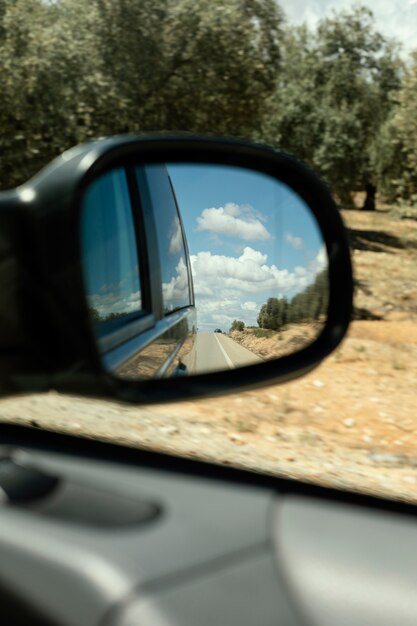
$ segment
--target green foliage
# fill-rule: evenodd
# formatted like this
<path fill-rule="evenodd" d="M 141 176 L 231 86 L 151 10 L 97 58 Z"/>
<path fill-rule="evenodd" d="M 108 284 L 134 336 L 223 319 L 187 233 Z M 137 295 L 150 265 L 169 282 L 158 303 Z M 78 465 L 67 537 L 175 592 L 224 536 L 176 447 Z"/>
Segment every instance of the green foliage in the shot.
<path fill-rule="evenodd" d="M 275 0 L 213 0 L 209 3 L 205 0 L 178 0 L 170 15 L 165 31 L 166 53 L 172 71 L 163 91 L 163 96 L 169 104 L 165 126 L 170 128 L 251 136 L 260 118 L 265 99 L 274 90 L 280 59 L 282 13 Z"/>
<path fill-rule="evenodd" d="M 235 320 L 234 320 L 231 325 L 229 333 L 235 330 L 238 331 L 243 331 L 245 327 L 245 323 L 243 321 Z"/>
<path fill-rule="evenodd" d="M 390 115 L 382 126 L 378 134 L 373 141 L 370 151 L 370 159 L 375 178 L 382 198 L 389 202 L 394 202 L 400 198 L 408 195 L 406 189 L 408 186 L 406 182 L 407 164 L 407 157 L 401 136 L 396 124 L 396 111 L 397 107 L 395 107 Z"/>
<path fill-rule="evenodd" d="M 309 32 L 305 27 L 290 29 L 286 37 L 282 72 L 278 82 L 276 92 L 270 102 L 270 118 L 265 122 L 264 132 L 272 136 L 278 145 L 294 153 L 314 166 L 324 176 L 345 207 L 352 206 L 351 191 L 364 189 L 367 183 L 374 182 L 370 153 L 374 140 L 393 107 L 392 93 L 399 88 L 401 65 L 394 46 L 376 31 L 371 11 L 361 6 L 348 12 L 342 12 L 322 21 L 315 34 Z"/>
<path fill-rule="evenodd" d="M 122 317 L 125 313 L 118 313 L 112 312 L 106 315 L 101 314 L 95 307 L 90 306 L 88 309 L 90 319 L 93 324 L 97 324 L 100 323 L 114 320 Z"/>
<path fill-rule="evenodd" d="M 395 125 L 399 132 L 407 155 L 407 162 L 410 169 L 417 173 L 417 49 L 412 56 L 412 62 L 406 74 L 398 97 L 399 105 L 395 121 Z M 417 191 L 417 186 L 414 190 Z"/>
<path fill-rule="evenodd" d="M 277 331 L 289 324 L 304 322 L 309 322 L 318 320 L 323 316 L 327 315 L 329 290 L 327 271 L 325 270 L 317 274 L 315 281 L 304 290 L 296 295 L 290 300 L 283 298 L 270 298 L 262 306 L 257 320 L 260 328 Z"/>
<path fill-rule="evenodd" d="M 0 149 L 1 155 L 0 188 L 9 188 L 22 183 L 56 155 L 75 144 L 103 135 L 134 131 L 177 130 L 245 136 L 278 145 L 311 164 L 324 176 L 345 207 L 352 205 L 352 192 L 376 186 L 387 200 L 417 200 L 417 52 L 404 68 L 393 44 L 377 31 L 370 9 L 359 7 L 321 21 L 315 33 L 303 26 L 295 28 L 285 24 L 282 10 L 275 0 L 124 0 L 118 3 L 113 0 L 0 0 Z"/>
<path fill-rule="evenodd" d="M 272 296 L 261 308 L 260 312 L 257 319 L 258 325 L 263 328 L 274 330 L 278 330 L 286 325 L 288 317 L 288 301 L 284 298 L 279 299 Z"/>
<path fill-rule="evenodd" d="M 38 0 L 20 0 L 7 3 L 3 21 L 4 36 L 0 51 L 2 105 L 0 115 L 2 166 L 0 173 L 0 184 L 4 187 L 10 187 L 22 182 L 60 152 L 97 134 L 97 112 L 106 100 L 107 83 L 103 80 L 101 62 L 95 50 L 94 30 L 95 16 L 91 8 L 78 0 L 63 0 L 59 3 L 45 3 Z"/>
<path fill-rule="evenodd" d="M 0 94 L 0 147 L 2 155 L 0 187 L 9 188 L 23 182 L 56 155 L 73 145 L 95 137 L 123 132 L 155 130 L 181 130 L 246 135 L 250 135 L 258 124 L 266 97 L 273 91 L 280 60 L 282 13 L 274 0 L 214 0 L 208 4 L 205 0 L 125 0 L 121 3 L 110 0 L 61 0 L 57 3 L 38 0 L 0 0 Z"/>
<path fill-rule="evenodd" d="M 255 328 L 252 333 L 256 338 L 269 338 L 275 335 L 275 332 L 273 331 L 261 328 Z"/>
<path fill-rule="evenodd" d="M 389 202 L 400 201 L 412 202 L 417 205 L 417 51 L 411 56 L 411 62 L 406 69 L 401 88 L 396 95 L 396 99 L 391 114 L 382 127 L 373 145 L 372 158 L 372 164 L 378 184 L 384 198 Z"/>

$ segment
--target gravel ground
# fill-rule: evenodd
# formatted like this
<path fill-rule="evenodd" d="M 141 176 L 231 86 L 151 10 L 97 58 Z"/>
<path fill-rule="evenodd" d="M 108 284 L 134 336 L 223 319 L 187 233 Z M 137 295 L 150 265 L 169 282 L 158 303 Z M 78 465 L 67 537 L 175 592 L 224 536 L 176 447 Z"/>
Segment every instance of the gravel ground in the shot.
<path fill-rule="evenodd" d="M 417 502 L 417 423 L 415 410 L 417 382 L 417 222 L 403 219 L 399 211 L 368 213 L 353 211 L 343 214 L 351 232 L 357 289 L 355 303 L 359 319 L 352 324 L 348 338 L 334 355 L 308 376 L 283 386 L 272 386 L 258 390 L 209 400 L 143 407 L 64 396 L 54 393 L 5 399 L 0 403 L 0 420 L 122 443 L 129 445 L 218 462 L 343 488 Z"/>

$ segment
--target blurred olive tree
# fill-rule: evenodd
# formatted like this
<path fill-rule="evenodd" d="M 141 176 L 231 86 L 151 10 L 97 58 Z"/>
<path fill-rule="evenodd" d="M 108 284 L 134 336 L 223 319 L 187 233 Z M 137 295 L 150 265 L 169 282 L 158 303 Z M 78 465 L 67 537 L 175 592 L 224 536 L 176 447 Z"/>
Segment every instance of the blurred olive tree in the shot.
<path fill-rule="evenodd" d="M 322 20 L 314 32 L 303 26 L 295 28 L 285 23 L 283 12 L 274 0 L 88 0 L 0 0 L 0 188 L 10 188 L 24 181 L 56 155 L 75 144 L 108 134 L 165 130 L 221 134 L 258 139 L 290 151 L 316 168 L 331 186 L 344 207 L 352 206 L 353 191 L 367 191 L 365 208 L 374 209 L 376 188 L 388 199 L 415 198 L 417 191 L 417 55 L 409 65 L 401 62 L 395 44 L 377 32 L 371 10 L 359 7 Z"/>
<path fill-rule="evenodd" d="M 277 84 L 276 92 L 270 100 L 270 115 L 265 119 L 263 132 L 278 144 L 304 159 L 319 171 L 331 186 L 345 208 L 353 206 L 352 192 L 365 189 L 368 193 L 366 208 L 373 208 L 377 181 L 371 160 L 372 146 L 393 107 L 393 94 L 400 86 L 402 64 L 394 44 L 383 37 L 375 28 L 372 14 L 369 9 L 359 7 L 347 12 L 341 12 L 321 21 L 313 34 L 305 26 L 287 30 L 281 74 Z"/>
<path fill-rule="evenodd" d="M 372 156 L 372 163 L 379 185 L 384 196 L 390 202 L 403 201 L 417 205 L 417 51 L 411 55 L 410 62 L 406 68 L 401 88 L 395 97 L 395 105 L 376 139 Z"/>
<path fill-rule="evenodd" d="M 98 54 L 94 34 L 95 19 L 94 10 L 78 0 L 71 0 L 47 4 L 37 0 L 3 0 L 2 39 L 0 46 L 1 83 L 0 88 L 0 138 L 1 154 L 0 183 L 3 188 L 12 186 L 22 182 L 52 158 L 70 146 L 96 135 L 102 124 L 102 108 L 107 99 L 108 81 Z"/>
<path fill-rule="evenodd" d="M 279 66 L 283 16 L 275 0 L 214 0 L 208 4 L 202 0 L 126 0 L 118 2 L 111 0 L 63 0 L 47 3 L 40 0 L 0 0 L 0 148 L 1 152 L 0 185 L 5 188 L 21 183 L 53 157 L 72 145 L 94 137 L 122 132 L 160 130 L 178 130 L 248 136 L 259 121 L 266 97 L 273 91 Z"/>

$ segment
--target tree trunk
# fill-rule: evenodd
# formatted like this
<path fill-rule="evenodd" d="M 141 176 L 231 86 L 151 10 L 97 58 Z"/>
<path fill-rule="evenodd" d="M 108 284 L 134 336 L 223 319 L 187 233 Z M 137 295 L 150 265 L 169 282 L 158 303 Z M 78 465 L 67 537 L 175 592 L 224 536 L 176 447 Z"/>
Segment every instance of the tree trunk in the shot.
<path fill-rule="evenodd" d="M 376 211 L 376 193 L 377 189 L 375 185 L 369 182 L 368 182 L 365 189 L 366 193 L 366 197 L 363 205 L 361 210 L 372 211 Z"/>
<path fill-rule="evenodd" d="M 350 192 L 343 191 L 339 191 L 337 199 L 340 206 L 340 208 L 347 210 L 351 210 L 355 208 L 355 207 L 352 195 Z"/>

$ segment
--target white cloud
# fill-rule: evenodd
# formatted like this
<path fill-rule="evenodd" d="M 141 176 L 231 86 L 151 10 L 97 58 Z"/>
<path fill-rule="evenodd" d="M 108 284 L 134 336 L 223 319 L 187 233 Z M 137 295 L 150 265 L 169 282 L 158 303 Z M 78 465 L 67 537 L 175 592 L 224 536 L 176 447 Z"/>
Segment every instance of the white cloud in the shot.
<path fill-rule="evenodd" d="M 259 308 L 257 303 L 253 301 L 249 301 L 245 302 L 241 305 L 243 310 L 248 311 L 257 311 L 258 309 Z"/>
<path fill-rule="evenodd" d="M 310 270 L 314 275 L 322 271 L 328 267 L 328 258 L 326 249 L 324 245 L 322 245 L 316 256 L 309 266 Z"/>
<path fill-rule="evenodd" d="M 94 294 L 88 296 L 88 302 L 89 306 L 95 309 L 102 318 L 104 318 L 111 314 L 116 314 L 129 313 L 140 310 L 142 306 L 141 301 L 141 292 L 137 291 L 126 295 L 122 295 L 119 289 L 117 288 L 108 291 L 104 294 Z"/>
<path fill-rule="evenodd" d="M 223 326 L 224 330 L 228 331 L 233 321 L 236 317 L 232 316 L 217 314 L 213 314 L 212 317 L 213 322 L 213 326 L 216 324 L 220 325 L 218 326 Z"/>
<path fill-rule="evenodd" d="M 240 257 L 230 257 L 222 255 L 215 255 L 210 252 L 202 252 L 191 256 L 195 290 L 197 295 L 214 295 L 218 289 L 230 288 L 247 294 L 268 291 L 272 293 L 279 291 L 298 290 L 303 288 L 309 284 L 309 276 L 307 272 L 303 273 L 298 269 L 292 273 L 285 269 L 280 270 L 276 265 L 267 266 L 267 256 L 247 246 Z"/>
<path fill-rule="evenodd" d="M 188 282 L 188 272 L 183 258 L 181 257 L 176 267 L 176 275 L 171 278 L 170 282 L 162 284 L 164 306 L 168 309 L 172 310 L 178 306 L 184 306 L 188 301 L 188 295 L 189 291 Z"/>
<path fill-rule="evenodd" d="M 116 284 L 111 284 L 103 285 L 97 294 L 92 294 L 88 296 L 88 300 L 89 306 L 95 309 L 101 317 L 106 317 L 111 314 L 129 313 L 140 310 L 142 306 L 140 290 L 126 295 L 123 294 L 122 285 L 126 282 L 125 279 Z M 189 291 L 187 267 L 182 256 L 176 267 L 176 274 L 167 282 L 162 284 L 164 306 L 170 310 L 188 303 L 188 297 Z"/>
<path fill-rule="evenodd" d="M 320 249 L 314 259 L 305 267 L 299 266 L 290 271 L 268 264 L 268 256 L 246 245 L 240 257 L 230 257 L 203 251 L 191 256 L 195 294 L 197 303 L 198 326 L 202 329 L 220 327 L 227 331 L 234 319 L 241 319 L 248 325 L 256 325 L 259 309 L 266 297 L 274 296 L 279 297 L 302 290 L 312 282 L 316 274 L 327 266 L 327 255 L 324 246 Z M 139 290 L 126 295 L 122 293 L 121 284 L 104 285 L 98 294 L 89 295 L 89 305 L 97 310 L 101 317 L 105 317 L 112 313 L 128 313 L 141 309 L 141 294 Z M 163 296 L 166 307 L 172 309 L 186 303 L 188 294 L 188 278 L 186 265 L 182 257 L 176 267 L 176 273 L 169 282 L 163 283 Z"/>
<path fill-rule="evenodd" d="M 401 3 L 395 3 L 391 0 L 362 0 L 359 4 L 364 5 L 371 9 L 374 15 L 376 27 L 384 36 L 398 39 L 403 46 L 405 51 L 409 51 L 414 48 L 417 37 L 417 0 L 411 0 Z M 305 22 L 313 29 L 321 19 L 332 16 L 332 11 L 350 11 L 355 4 L 352 0 L 280 0 L 280 4 L 290 23 L 300 24 Z"/>
<path fill-rule="evenodd" d="M 295 249 L 297 250 L 301 250 L 302 249 L 304 244 L 302 238 L 294 236 L 290 233 L 287 233 L 285 236 L 286 241 Z"/>
<path fill-rule="evenodd" d="M 177 254 L 181 252 L 183 245 L 183 243 L 180 223 L 178 217 L 175 217 L 171 228 L 170 235 L 169 234 L 170 239 L 169 250 L 170 254 Z"/>
<path fill-rule="evenodd" d="M 271 236 L 261 221 L 261 216 L 255 212 L 253 208 L 248 206 L 241 206 L 234 203 L 227 203 L 224 207 L 214 208 L 205 208 L 197 219 L 198 230 L 207 231 L 218 234 L 235 237 L 248 241 L 271 240 Z"/>
<path fill-rule="evenodd" d="M 236 319 L 243 320 L 246 325 L 256 325 L 256 319 L 258 314 L 259 306 L 252 311 L 246 310 L 236 294 L 233 298 L 223 298 L 221 293 L 219 293 L 219 298 L 215 300 L 202 299 L 197 301 L 197 310 L 198 328 L 203 329 L 220 327 L 225 331 L 229 330 L 232 322 Z"/>
<path fill-rule="evenodd" d="M 313 282 L 316 274 L 327 266 L 327 255 L 324 247 L 320 249 L 316 256 L 306 267 L 298 266 L 292 271 L 281 269 L 274 265 L 268 265 L 268 256 L 247 246 L 239 257 L 230 257 L 223 255 L 215 255 L 207 251 L 203 251 L 191 256 L 194 286 L 197 304 L 198 324 L 200 328 L 214 328 L 222 325 L 227 330 L 234 319 L 241 319 L 248 325 L 255 325 L 260 307 L 267 297 L 283 297 L 283 295 L 297 293 Z"/>

